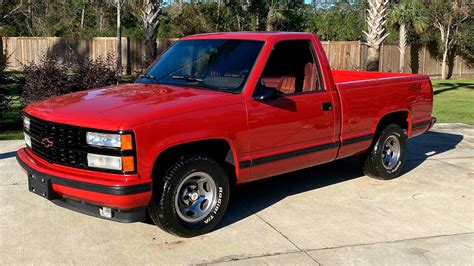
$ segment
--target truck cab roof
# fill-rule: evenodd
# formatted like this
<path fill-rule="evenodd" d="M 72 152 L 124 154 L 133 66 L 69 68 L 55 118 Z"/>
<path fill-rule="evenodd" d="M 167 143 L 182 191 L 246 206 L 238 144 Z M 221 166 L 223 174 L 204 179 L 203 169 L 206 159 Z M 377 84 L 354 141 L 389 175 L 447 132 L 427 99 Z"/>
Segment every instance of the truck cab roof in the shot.
<path fill-rule="evenodd" d="M 297 35 L 299 36 L 306 35 L 310 37 L 314 35 L 310 33 L 300 32 L 222 32 L 220 33 L 209 33 L 192 35 L 181 38 L 180 40 L 188 40 L 211 39 L 232 39 L 251 40 L 266 41 L 273 37 L 277 37 L 285 36 L 289 37 Z"/>

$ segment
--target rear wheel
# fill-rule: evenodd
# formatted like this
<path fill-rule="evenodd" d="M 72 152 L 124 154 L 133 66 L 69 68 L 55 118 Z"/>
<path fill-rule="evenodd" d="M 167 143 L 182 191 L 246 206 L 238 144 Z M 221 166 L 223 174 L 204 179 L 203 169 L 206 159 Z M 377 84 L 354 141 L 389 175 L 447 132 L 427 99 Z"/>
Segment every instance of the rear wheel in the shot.
<path fill-rule="evenodd" d="M 370 151 L 361 156 L 361 160 L 364 174 L 377 179 L 387 180 L 395 178 L 400 175 L 405 163 L 406 145 L 406 136 L 401 127 L 395 124 L 390 124 L 377 134 L 377 138 Z"/>
<path fill-rule="evenodd" d="M 217 225 L 222 218 L 226 209 L 228 202 L 230 189 L 227 174 L 223 167 L 217 162 L 209 156 L 195 153 L 186 155 L 181 157 L 174 162 L 163 177 L 157 177 L 162 182 L 155 182 L 156 186 L 154 191 L 154 195 L 149 207 L 149 213 L 154 223 L 166 231 L 173 234 L 184 237 L 191 237 L 209 232 Z"/>

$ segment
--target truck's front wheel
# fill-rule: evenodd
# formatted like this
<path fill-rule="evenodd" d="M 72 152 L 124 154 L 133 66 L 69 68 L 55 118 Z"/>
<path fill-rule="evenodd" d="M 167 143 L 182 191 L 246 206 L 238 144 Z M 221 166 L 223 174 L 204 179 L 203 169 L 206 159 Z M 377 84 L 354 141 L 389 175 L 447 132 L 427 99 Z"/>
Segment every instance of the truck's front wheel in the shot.
<path fill-rule="evenodd" d="M 377 138 L 375 142 L 367 153 L 361 156 L 362 165 L 364 173 L 365 174 L 371 177 L 385 180 L 392 179 L 400 175 L 405 163 L 406 145 L 406 136 L 401 127 L 395 124 L 390 124 L 377 134 Z"/>
<path fill-rule="evenodd" d="M 155 182 L 156 185 L 161 187 L 155 187 L 154 195 L 149 207 L 149 213 L 154 223 L 166 231 L 173 234 L 184 237 L 191 237 L 209 232 L 217 225 L 222 218 L 227 207 L 230 191 L 228 179 L 225 169 L 217 162 L 212 158 L 206 155 L 195 153 L 183 156 L 173 163 L 166 173 L 161 179 L 162 182 Z"/>

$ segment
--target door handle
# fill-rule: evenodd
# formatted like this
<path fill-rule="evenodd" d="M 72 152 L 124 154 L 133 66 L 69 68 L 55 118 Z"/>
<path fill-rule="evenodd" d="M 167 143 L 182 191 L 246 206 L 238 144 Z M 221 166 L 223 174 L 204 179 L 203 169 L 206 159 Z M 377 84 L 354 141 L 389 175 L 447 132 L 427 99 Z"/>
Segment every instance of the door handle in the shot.
<path fill-rule="evenodd" d="M 322 103 L 322 110 L 325 111 L 330 111 L 334 108 L 333 107 L 331 102 L 325 102 L 327 103 Z"/>

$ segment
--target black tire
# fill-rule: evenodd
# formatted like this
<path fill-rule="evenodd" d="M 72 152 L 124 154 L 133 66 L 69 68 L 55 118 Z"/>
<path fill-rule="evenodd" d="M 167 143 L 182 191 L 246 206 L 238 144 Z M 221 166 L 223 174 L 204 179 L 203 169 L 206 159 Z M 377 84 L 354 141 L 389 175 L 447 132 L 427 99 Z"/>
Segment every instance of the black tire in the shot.
<path fill-rule="evenodd" d="M 393 124 L 389 124 L 380 131 L 376 136 L 376 138 L 369 151 L 360 157 L 364 174 L 373 178 L 384 180 L 394 179 L 400 175 L 404 167 L 406 154 L 406 144 L 407 142 L 406 135 L 400 126 Z M 388 149 L 390 154 L 391 152 L 390 148 L 383 145 L 390 142 L 396 142 L 394 139 L 398 141 L 400 149 L 399 155 L 397 159 L 384 161 L 384 155 Z M 388 156 L 392 158 L 397 156 Z M 387 161 L 391 161 L 391 163 L 387 163 Z"/>
<path fill-rule="evenodd" d="M 166 172 L 165 175 L 156 179 L 153 197 L 148 208 L 149 215 L 155 224 L 164 230 L 172 234 L 182 237 L 192 237 L 204 234 L 210 232 L 219 223 L 223 216 L 227 207 L 230 193 L 229 180 L 225 170 L 217 161 L 206 155 L 197 153 L 193 153 L 182 156 L 175 161 Z M 203 214 L 202 219 L 192 222 L 184 220 L 187 216 L 181 212 L 178 204 L 184 205 L 182 198 L 183 192 L 188 190 L 183 190 L 182 185 L 191 175 L 204 173 L 211 177 L 216 188 L 216 196 L 210 206 L 208 215 Z M 192 198 L 187 197 L 188 201 Z M 204 205 L 201 203 L 200 208 Z"/>

